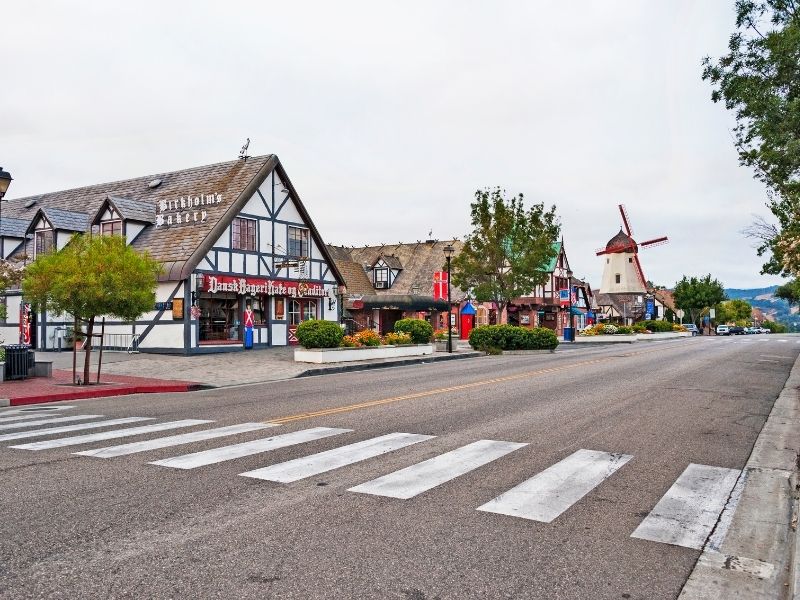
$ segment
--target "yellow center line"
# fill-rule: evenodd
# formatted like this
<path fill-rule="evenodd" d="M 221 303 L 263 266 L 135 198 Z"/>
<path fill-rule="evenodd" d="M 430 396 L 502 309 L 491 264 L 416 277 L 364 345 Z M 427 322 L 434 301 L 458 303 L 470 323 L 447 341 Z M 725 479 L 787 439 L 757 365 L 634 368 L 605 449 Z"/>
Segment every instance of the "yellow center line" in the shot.
<path fill-rule="evenodd" d="M 609 361 L 620 357 L 618 356 L 607 356 L 556 367 L 552 367 L 518 374 L 484 380 L 393 397 L 369 401 L 343 406 L 296 414 L 269 420 L 264 422 L 270 424 L 284 424 L 301 420 L 353 411 L 408 400 L 422 398 L 444 393 L 457 391 L 534 377 L 541 375 Z M 630 357 L 649 353 L 664 349 L 663 345 L 659 348 L 627 353 L 620 356 L 625 357 Z M 670 344 L 670 348 L 678 344 Z"/>

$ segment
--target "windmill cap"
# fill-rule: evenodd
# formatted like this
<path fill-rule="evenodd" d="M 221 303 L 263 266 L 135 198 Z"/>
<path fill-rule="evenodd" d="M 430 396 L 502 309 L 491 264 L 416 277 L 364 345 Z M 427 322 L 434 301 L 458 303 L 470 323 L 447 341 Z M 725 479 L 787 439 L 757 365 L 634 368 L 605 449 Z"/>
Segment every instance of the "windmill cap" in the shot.
<path fill-rule="evenodd" d="M 630 251 L 630 247 L 633 247 L 634 251 L 637 249 L 636 243 L 631 237 L 624 233 L 622 229 L 614 236 L 610 239 L 606 245 L 606 250 L 612 250 L 618 248 L 620 248 L 619 252 Z"/>

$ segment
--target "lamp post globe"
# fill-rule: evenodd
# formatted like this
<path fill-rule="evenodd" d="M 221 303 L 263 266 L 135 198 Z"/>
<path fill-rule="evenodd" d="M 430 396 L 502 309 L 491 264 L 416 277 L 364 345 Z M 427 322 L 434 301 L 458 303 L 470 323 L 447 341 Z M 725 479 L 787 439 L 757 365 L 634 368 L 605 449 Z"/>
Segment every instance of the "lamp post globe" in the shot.
<path fill-rule="evenodd" d="M 448 352 L 452 354 L 452 325 L 451 323 L 452 319 L 451 312 L 452 308 L 451 297 L 451 285 L 450 281 L 451 277 L 451 259 L 454 252 L 454 247 L 449 244 L 444 247 L 444 251 L 446 258 L 448 281 L 447 279 L 448 307 L 447 327 L 448 333 Z"/>

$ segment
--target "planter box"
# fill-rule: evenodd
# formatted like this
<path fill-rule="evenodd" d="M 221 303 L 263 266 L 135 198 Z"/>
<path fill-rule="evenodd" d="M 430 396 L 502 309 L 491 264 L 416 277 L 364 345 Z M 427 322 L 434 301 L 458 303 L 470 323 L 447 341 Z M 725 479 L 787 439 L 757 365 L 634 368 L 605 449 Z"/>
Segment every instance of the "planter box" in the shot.
<path fill-rule="evenodd" d="M 615 335 L 575 336 L 575 343 L 635 343 L 638 337 L 636 334 L 626 335 L 620 335 Z M 569 345 L 570 341 L 564 344 Z"/>
<path fill-rule="evenodd" d="M 297 349 L 294 353 L 294 362 L 323 363 L 337 363 L 412 356 L 420 356 L 433 354 L 433 344 L 421 344 L 419 345 L 385 346 L 354 348 L 312 349 Z"/>

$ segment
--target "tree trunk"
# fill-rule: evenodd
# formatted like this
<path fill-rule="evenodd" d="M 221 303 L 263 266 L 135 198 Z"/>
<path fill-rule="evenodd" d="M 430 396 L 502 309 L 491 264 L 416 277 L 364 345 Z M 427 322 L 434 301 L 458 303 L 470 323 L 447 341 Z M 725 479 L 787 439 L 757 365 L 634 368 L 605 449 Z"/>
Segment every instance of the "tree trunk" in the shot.
<path fill-rule="evenodd" d="M 504 312 L 509 303 L 505 302 L 495 301 L 498 308 L 498 324 L 507 324 L 508 320 L 508 315 Z"/>
<path fill-rule="evenodd" d="M 93 329 L 95 317 L 91 316 L 87 322 L 87 329 L 86 338 L 84 346 L 85 353 L 84 372 L 83 383 L 88 385 L 90 376 L 90 363 L 93 339 Z"/>

